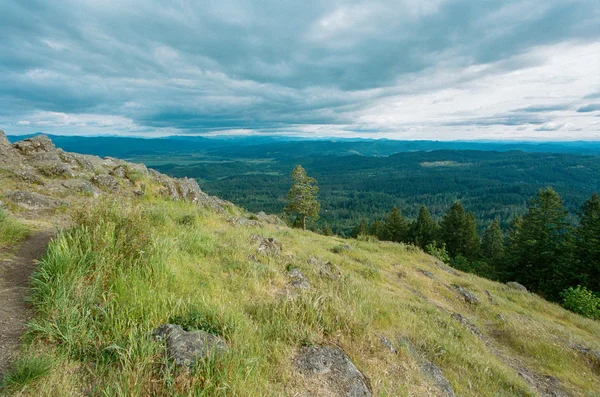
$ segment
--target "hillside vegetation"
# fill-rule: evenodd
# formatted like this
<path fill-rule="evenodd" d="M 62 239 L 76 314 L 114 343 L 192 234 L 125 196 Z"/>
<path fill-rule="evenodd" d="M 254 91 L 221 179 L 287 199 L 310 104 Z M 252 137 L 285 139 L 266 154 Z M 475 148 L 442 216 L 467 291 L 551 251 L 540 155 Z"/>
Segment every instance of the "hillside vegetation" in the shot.
<path fill-rule="evenodd" d="M 21 167 L 4 164 L 3 194 L 14 217 L 42 216 L 50 220 L 68 216 L 71 224 L 51 242 L 32 279 L 31 301 L 36 313 L 29 325 L 20 356 L 2 382 L 2 393 L 24 396 L 149 396 L 354 396 L 338 371 L 304 371 L 302 365 L 304 352 L 324 346 L 342 350 L 364 378 L 364 396 L 598 396 L 600 380 L 600 322 L 578 316 L 525 291 L 454 270 L 413 246 L 367 240 L 347 240 L 289 228 L 273 217 L 249 214 L 230 204 L 199 194 L 181 194 L 189 182 L 174 180 L 122 163 L 108 161 L 91 173 L 73 166 L 74 173 L 94 181 L 92 192 L 54 191 L 46 187 L 75 179 L 67 174 L 39 176 L 37 169 L 29 169 L 43 184 L 22 182 L 17 171 L 32 164 L 29 156 Z M 201 330 L 218 337 L 229 346 L 223 354 L 211 354 L 186 369 L 173 362 L 163 342 L 153 337 L 153 331 L 165 324 L 178 324 L 185 330 Z M 16 191 L 44 193 L 67 204 L 26 209 Z M 120 188 L 102 185 L 98 177 L 108 166 Z M 122 166 L 129 172 L 112 172 Z M 177 186 L 174 192 L 164 186 Z"/>

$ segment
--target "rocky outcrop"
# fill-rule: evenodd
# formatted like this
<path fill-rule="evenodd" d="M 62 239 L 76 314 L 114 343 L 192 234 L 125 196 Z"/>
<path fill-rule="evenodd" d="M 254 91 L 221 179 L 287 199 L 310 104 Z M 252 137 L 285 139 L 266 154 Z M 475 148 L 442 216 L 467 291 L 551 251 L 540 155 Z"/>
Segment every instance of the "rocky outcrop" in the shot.
<path fill-rule="evenodd" d="M 509 288 L 520 291 L 524 292 L 528 292 L 527 288 L 521 284 L 516 282 L 507 282 L 506 284 Z"/>
<path fill-rule="evenodd" d="M 258 243 L 257 253 L 269 256 L 273 256 L 277 255 L 281 252 L 282 248 L 282 244 L 274 238 L 267 238 L 261 235 L 257 235 L 253 234 L 251 237 L 251 241 Z"/>
<path fill-rule="evenodd" d="M 41 210 L 54 209 L 64 204 L 63 202 L 54 198 L 33 192 L 17 190 L 18 191 L 11 191 L 4 194 L 4 198 L 5 198 L 26 209 L 31 210 Z"/>
<path fill-rule="evenodd" d="M 295 288 L 297 289 L 306 290 L 310 288 L 310 284 L 307 279 L 304 275 L 299 269 L 295 268 L 288 272 L 288 276 L 290 279 L 290 285 Z"/>
<path fill-rule="evenodd" d="M 372 394 L 368 380 L 357 368 L 343 350 L 338 347 L 330 346 L 313 346 L 302 348 L 296 360 L 296 365 L 302 375 L 310 379 L 317 378 L 319 382 L 312 382 L 313 386 L 318 387 L 320 390 L 312 390 L 320 395 L 347 397 L 370 397 Z"/>
<path fill-rule="evenodd" d="M 168 357 L 179 367 L 191 367 L 200 360 L 216 355 L 224 353 L 229 349 L 226 344 L 221 338 L 206 332 L 197 330 L 193 331 L 185 331 L 178 325 L 166 324 L 152 331 L 154 338 L 165 343 Z"/>
<path fill-rule="evenodd" d="M 310 257 L 307 261 L 308 264 L 314 266 L 318 271 L 321 276 L 332 279 L 338 279 L 341 277 L 341 273 L 333 263 L 329 262 L 325 262 L 318 258 L 314 257 Z"/>
<path fill-rule="evenodd" d="M 470 304 L 475 305 L 479 304 L 480 302 L 478 298 L 475 294 L 464 288 L 456 284 L 452 284 L 451 286 L 456 290 L 461 297 L 463 297 L 466 302 Z"/>
<path fill-rule="evenodd" d="M 184 200 L 218 212 L 223 212 L 231 203 L 208 195 L 202 191 L 195 180 L 187 178 L 172 178 L 153 170 L 149 170 L 142 164 L 136 164 L 109 157 L 102 158 L 95 156 L 66 152 L 56 147 L 47 136 L 40 135 L 11 144 L 0 129 L 0 168 L 7 170 L 11 173 L 13 178 L 34 185 L 46 185 L 47 181 L 63 180 L 62 183 L 49 183 L 48 186 L 55 186 L 51 190 L 68 196 L 70 192 L 96 195 L 105 192 L 112 195 L 138 195 L 145 190 L 138 187 L 135 182 L 141 177 L 146 178 L 163 188 L 160 193 L 174 200 Z M 268 216 L 264 213 L 260 216 L 269 222 L 276 222 L 277 217 Z M 77 182 L 66 182 L 71 179 Z M 89 181 L 89 185 L 82 181 Z"/>
<path fill-rule="evenodd" d="M 433 382 L 437 389 L 441 392 L 441 396 L 448 397 L 455 397 L 455 394 L 451 385 L 445 377 L 439 367 L 427 360 L 423 360 L 420 364 L 421 369 Z"/>

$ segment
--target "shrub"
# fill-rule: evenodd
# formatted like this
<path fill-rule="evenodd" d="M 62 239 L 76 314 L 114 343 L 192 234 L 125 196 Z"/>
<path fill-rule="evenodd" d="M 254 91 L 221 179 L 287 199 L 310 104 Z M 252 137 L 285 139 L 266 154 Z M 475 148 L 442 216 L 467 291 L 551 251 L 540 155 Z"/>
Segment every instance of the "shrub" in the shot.
<path fill-rule="evenodd" d="M 578 285 L 576 288 L 570 287 L 564 290 L 560 293 L 563 307 L 569 310 L 589 318 L 600 319 L 600 298 L 596 296 L 593 292 L 584 287 Z"/>
<path fill-rule="evenodd" d="M 450 263 L 451 259 L 447 251 L 446 250 L 445 244 L 444 244 L 440 247 L 439 247 L 432 243 L 433 244 L 428 244 L 425 248 L 425 252 L 441 261 L 445 263 Z"/>

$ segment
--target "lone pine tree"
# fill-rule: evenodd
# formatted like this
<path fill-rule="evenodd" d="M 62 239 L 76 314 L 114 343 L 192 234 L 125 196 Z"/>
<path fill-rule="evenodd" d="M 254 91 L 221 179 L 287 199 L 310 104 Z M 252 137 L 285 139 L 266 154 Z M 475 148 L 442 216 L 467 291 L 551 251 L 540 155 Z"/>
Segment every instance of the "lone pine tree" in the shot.
<path fill-rule="evenodd" d="M 291 213 L 297 213 L 300 218 L 303 230 L 306 230 L 306 222 L 308 217 L 315 217 L 318 215 L 320 208 L 320 203 L 317 201 L 316 196 L 318 192 L 317 180 L 308 176 L 305 170 L 301 165 L 297 165 L 291 173 L 291 177 L 293 184 L 289 191 L 287 196 L 288 204 L 285 209 L 286 212 Z"/>

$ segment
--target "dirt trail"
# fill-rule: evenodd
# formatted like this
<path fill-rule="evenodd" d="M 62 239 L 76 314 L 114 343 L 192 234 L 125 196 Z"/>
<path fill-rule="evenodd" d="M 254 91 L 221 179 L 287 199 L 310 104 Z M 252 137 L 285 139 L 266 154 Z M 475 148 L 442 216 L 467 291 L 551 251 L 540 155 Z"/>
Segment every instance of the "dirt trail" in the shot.
<path fill-rule="evenodd" d="M 31 312 L 30 305 L 25 301 L 29 291 L 28 285 L 30 276 L 35 267 L 36 262 L 46 250 L 49 241 L 54 233 L 50 231 L 43 231 L 34 234 L 23 242 L 13 259 L 0 261 L 0 378 L 8 367 L 14 354 L 17 352 L 21 336 L 24 331 L 26 322 L 30 319 Z"/>

